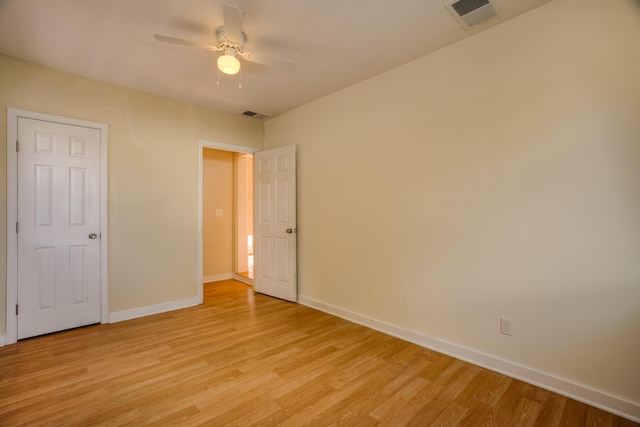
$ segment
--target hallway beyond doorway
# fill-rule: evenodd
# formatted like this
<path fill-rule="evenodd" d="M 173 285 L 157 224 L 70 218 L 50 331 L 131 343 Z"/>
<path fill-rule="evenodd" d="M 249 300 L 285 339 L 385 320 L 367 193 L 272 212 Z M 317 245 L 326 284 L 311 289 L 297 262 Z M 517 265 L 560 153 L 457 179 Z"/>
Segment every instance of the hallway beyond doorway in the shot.
<path fill-rule="evenodd" d="M 248 271 L 238 273 L 239 275 L 247 278 L 252 279 L 254 278 L 254 270 L 253 266 L 254 264 L 254 260 L 253 255 L 249 255 L 248 258 Z"/>

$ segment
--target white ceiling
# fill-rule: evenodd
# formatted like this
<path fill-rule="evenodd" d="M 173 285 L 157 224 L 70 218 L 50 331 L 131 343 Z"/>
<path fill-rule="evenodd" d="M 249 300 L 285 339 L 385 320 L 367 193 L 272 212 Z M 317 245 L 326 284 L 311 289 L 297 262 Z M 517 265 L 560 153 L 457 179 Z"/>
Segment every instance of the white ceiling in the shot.
<path fill-rule="evenodd" d="M 223 24 L 223 0 L 0 0 L 0 53 L 69 72 L 228 112 L 239 113 L 248 110 L 274 116 L 415 59 L 552 0 L 494 0 L 499 16 L 468 31 L 463 29 L 444 6 L 454 0 L 234 0 L 245 13 L 244 30 L 247 38 L 245 50 L 287 59 L 298 63 L 294 72 L 243 62 L 239 79 L 220 75 L 215 65 L 218 54 L 195 48 L 158 42 L 152 37 L 156 33 L 201 42 L 216 42 L 215 30 Z"/>

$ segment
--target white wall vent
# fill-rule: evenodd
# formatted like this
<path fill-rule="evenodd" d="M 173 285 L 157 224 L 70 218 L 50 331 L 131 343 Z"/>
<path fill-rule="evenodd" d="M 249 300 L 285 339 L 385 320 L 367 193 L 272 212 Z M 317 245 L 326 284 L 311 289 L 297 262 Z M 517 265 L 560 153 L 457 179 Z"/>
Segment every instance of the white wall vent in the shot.
<path fill-rule="evenodd" d="M 465 30 L 467 30 L 474 26 L 485 22 L 498 15 L 498 13 L 492 1 L 488 0 L 460 0 L 451 4 L 445 5 L 445 6 Z"/>

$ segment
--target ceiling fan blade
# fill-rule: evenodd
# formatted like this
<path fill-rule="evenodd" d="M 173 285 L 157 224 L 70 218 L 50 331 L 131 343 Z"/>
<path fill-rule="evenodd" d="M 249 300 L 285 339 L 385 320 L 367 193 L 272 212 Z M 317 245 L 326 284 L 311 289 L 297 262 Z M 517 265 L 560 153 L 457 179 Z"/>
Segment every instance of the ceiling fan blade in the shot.
<path fill-rule="evenodd" d="M 244 12 L 236 6 L 230 4 L 224 3 L 224 33 L 227 39 L 236 42 L 240 42 L 242 28 L 244 19 Z"/>
<path fill-rule="evenodd" d="M 244 52 L 240 54 L 245 60 L 256 63 L 271 67 L 277 68 L 289 71 L 294 71 L 296 68 L 296 63 L 288 60 L 267 55 L 256 53 Z"/>
<path fill-rule="evenodd" d="M 164 42 L 200 48 L 208 50 L 219 50 L 214 48 L 210 45 L 205 43 L 191 41 L 173 37 L 158 34 L 154 34 L 154 38 L 159 41 Z"/>

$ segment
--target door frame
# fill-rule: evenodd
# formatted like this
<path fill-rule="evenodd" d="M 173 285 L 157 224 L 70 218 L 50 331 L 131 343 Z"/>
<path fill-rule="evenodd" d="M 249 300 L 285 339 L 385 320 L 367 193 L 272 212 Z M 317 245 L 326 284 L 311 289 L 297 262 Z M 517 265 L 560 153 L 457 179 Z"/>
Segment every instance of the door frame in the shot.
<path fill-rule="evenodd" d="M 17 248 L 18 242 L 16 230 L 16 225 L 18 221 L 18 175 L 16 143 L 18 139 L 18 118 L 25 118 L 96 129 L 100 131 L 100 169 L 99 173 L 100 199 L 100 273 L 100 312 L 101 323 L 108 323 L 108 177 L 108 124 L 11 108 L 7 108 L 7 115 L 7 249 L 7 271 L 6 284 L 7 288 L 6 311 L 6 329 L 5 344 L 12 344 L 17 342 L 17 316 L 14 311 L 18 300 L 18 267 Z"/>
<path fill-rule="evenodd" d="M 198 179 L 197 183 L 198 189 L 198 205 L 197 209 L 198 221 L 197 227 L 198 245 L 197 265 L 198 291 L 198 298 L 199 304 L 203 304 L 203 239 L 202 235 L 203 229 L 203 217 L 202 213 L 203 205 L 203 185 L 202 181 L 203 177 L 203 149 L 207 148 L 238 153 L 246 153 L 253 154 L 262 150 L 254 147 L 241 146 L 206 140 L 198 140 L 198 158 L 197 171 Z"/>

